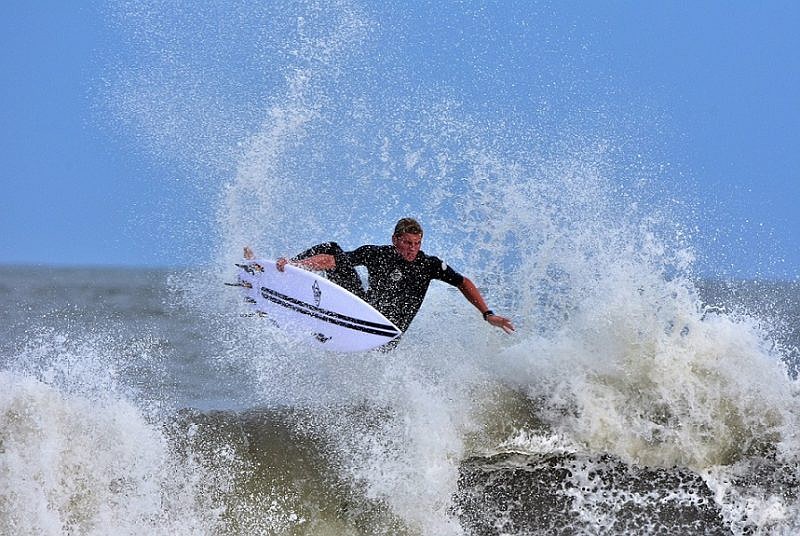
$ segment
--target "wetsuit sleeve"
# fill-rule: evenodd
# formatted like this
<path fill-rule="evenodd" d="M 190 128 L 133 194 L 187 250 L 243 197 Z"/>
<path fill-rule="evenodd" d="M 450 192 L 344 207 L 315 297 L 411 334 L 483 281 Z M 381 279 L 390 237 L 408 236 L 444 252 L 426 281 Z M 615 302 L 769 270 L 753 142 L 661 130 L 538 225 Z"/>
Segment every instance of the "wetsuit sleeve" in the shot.
<path fill-rule="evenodd" d="M 377 247 L 375 246 L 366 245 L 360 247 L 353 251 L 349 252 L 343 252 L 343 254 L 347 259 L 351 266 L 367 266 L 371 260 L 376 259 L 376 253 Z"/>
<path fill-rule="evenodd" d="M 457 287 L 463 283 L 464 277 L 443 261 L 437 257 L 430 257 L 429 266 L 429 275 L 431 278 L 440 280 Z"/>
<path fill-rule="evenodd" d="M 333 255 L 338 265 L 342 256 L 346 254 L 336 242 L 326 242 L 311 247 L 292 258 L 293 261 L 302 260 L 320 254 L 326 254 Z"/>
<path fill-rule="evenodd" d="M 296 256 L 293 260 L 302 260 L 318 254 L 325 254 L 332 255 L 335 260 L 335 267 L 329 270 L 325 270 L 326 278 L 362 298 L 365 298 L 363 285 L 359 276 L 349 261 L 348 256 L 336 242 L 327 242 L 312 247 Z"/>

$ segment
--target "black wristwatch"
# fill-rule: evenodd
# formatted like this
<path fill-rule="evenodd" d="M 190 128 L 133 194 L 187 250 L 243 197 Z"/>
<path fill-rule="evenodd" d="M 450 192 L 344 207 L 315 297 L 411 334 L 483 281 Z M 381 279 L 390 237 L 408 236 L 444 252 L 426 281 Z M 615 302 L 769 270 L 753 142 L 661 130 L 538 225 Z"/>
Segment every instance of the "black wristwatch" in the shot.
<path fill-rule="evenodd" d="M 483 319 L 486 321 L 488 321 L 488 317 L 490 316 L 494 316 L 495 313 L 490 309 L 482 313 Z"/>

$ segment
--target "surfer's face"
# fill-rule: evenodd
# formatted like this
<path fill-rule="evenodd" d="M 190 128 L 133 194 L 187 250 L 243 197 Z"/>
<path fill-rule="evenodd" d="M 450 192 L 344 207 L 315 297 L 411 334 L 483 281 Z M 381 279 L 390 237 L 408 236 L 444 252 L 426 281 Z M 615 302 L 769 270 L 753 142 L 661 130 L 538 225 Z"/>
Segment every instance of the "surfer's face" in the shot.
<path fill-rule="evenodd" d="M 422 240 L 422 235 L 407 233 L 400 235 L 396 235 L 392 237 L 393 244 L 400 255 L 406 261 L 411 262 L 415 260 L 420 249 Z"/>

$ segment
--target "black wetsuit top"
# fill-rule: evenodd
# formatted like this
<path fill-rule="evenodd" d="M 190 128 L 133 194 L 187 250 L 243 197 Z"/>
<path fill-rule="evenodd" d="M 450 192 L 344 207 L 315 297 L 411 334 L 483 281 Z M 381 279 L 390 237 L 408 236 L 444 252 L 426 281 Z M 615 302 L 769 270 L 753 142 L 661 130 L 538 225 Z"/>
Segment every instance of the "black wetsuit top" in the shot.
<path fill-rule="evenodd" d="M 396 325 L 402 331 L 406 331 L 421 306 L 431 281 L 437 279 L 457 287 L 461 285 L 464 277 L 435 256 L 430 256 L 420 251 L 414 261 L 409 262 L 401 257 L 394 246 L 390 245 L 381 246 L 369 245 L 362 246 L 351 252 L 345 252 L 334 242 L 317 245 L 294 258 L 301 259 L 321 253 L 332 254 L 336 261 L 336 268 L 327 272 L 328 278 L 358 295 L 377 309 Z M 354 266 L 362 266 L 366 267 L 368 275 L 368 287 L 365 292 Z"/>

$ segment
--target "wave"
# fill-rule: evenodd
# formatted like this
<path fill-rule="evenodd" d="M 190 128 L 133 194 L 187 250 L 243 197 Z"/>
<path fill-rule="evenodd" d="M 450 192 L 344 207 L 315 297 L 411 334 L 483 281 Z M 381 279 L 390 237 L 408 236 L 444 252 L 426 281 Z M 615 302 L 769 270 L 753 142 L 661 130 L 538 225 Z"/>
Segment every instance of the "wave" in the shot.
<path fill-rule="evenodd" d="M 203 469 L 191 459 L 174 457 L 163 430 L 148 421 L 139 409 L 124 400 L 92 400 L 81 396 L 67 395 L 35 379 L 3 371 L 0 375 L 2 390 L 0 397 L 0 472 L 3 476 L 0 495 L 0 532 L 7 534 L 106 534 L 111 526 L 121 533 L 181 534 L 203 532 L 214 525 L 218 513 L 208 495 L 201 492 L 201 487 L 212 482 Z"/>
<path fill-rule="evenodd" d="M 759 452 L 744 440 L 733 458 L 701 467 L 630 460 L 629 448 L 616 456 L 606 443 L 587 441 L 572 422 L 589 423 L 582 406 L 553 405 L 552 392 L 514 389 L 505 381 L 472 372 L 459 383 L 439 372 L 438 379 L 417 364 L 404 364 L 382 378 L 351 370 L 341 362 L 331 366 L 342 389 L 327 397 L 310 395 L 287 406 L 273 405 L 242 410 L 147 410 L 115 389 L 82 389 L 75 377 L 65 386 L 63 378 L 11 371 L 0 372 L 0 457 L 3 480 L 0 525 L 7 533 L 100 534 L 113 527 L 123 533 L 308 534 L 391 534 L 604 533 L 745 534 L 755 530 L 789 534 L 798 525 L 793 506 L 799 477 L 790 438 L 765 434 Z M 627 439 L 641 451 L 663 452 L 665 446 L 628 433 L 617 439 L 619 445 Z M 730 437 L 711 431 L 704 439 L 730 444 Z M 89 377 L 104 382 L 97 368 Z"/>

